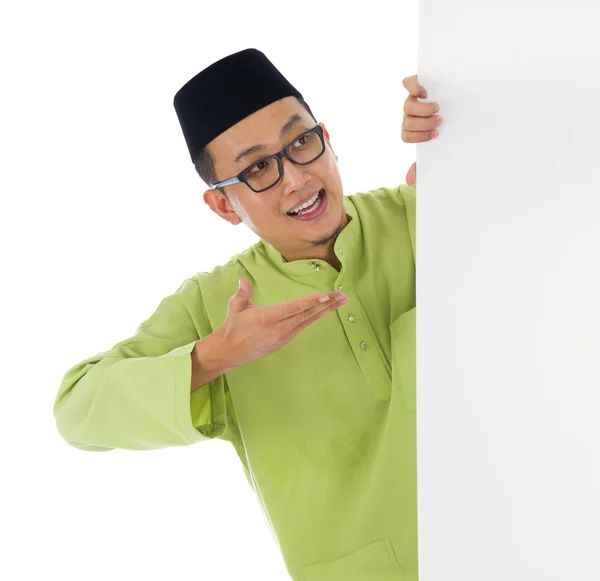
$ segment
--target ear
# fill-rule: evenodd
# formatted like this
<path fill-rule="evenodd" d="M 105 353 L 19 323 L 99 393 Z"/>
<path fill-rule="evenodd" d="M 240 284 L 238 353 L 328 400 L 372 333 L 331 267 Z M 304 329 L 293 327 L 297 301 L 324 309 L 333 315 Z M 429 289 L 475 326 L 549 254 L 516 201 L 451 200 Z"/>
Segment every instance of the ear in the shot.
<path fill-rule="evenodd" d="M 323 129 L 324 136 L 332 151 L 336 159 L 338 161 L 338 157 L 335 153 L 331 144 L 330 137 L 327 129 L 323 121 L 318 124 L 321 125 Z"/>
<path fill-rule="evenodd" d="M 223 196 L 219 190 L 213 189 L 207 189 L 203 195 L 203 199 L 213 212 L 223 219 L 234 225 L 241 223 L 242 221 L 236 213 L 228 200 Z"/>

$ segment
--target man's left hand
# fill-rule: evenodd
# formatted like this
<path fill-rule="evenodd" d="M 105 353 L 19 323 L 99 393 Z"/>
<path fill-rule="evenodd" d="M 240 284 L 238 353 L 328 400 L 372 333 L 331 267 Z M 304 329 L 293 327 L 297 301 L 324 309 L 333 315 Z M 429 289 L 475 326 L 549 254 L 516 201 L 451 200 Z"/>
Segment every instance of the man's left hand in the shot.
<path fill-rule="evenodd" d="M 434 114 L 439 111 L 439 105 L 436 103 L 421 103 L 416 98 L 426 98 L 427 94 L 426 89 L 419 84 L 417 74 L 403 79 L 403 85 L 409 91 L 409 95 L 406 99 L 404 105 L 404 116 L 402 130 L 402 140 L 407 143 L 419 143 L 429 141 L 437 137 L 438 133 L 436 128 L 443 123 L 442 117 Z M 406 178 L 407 185 L 416 185 L 416 162 L 409 168 Z"/>

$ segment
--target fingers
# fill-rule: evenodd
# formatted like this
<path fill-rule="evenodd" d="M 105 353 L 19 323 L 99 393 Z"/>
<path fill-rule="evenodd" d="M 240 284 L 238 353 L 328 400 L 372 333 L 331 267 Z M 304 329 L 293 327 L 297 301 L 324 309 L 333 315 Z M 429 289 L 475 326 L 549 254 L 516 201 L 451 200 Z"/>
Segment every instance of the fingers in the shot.
<path fill-rule="evenodd" d="M 428 141 L 438 136 L 437 128 L 443 123 L 443 118 L 439 115 L 435 115 L 439 110 L 439 104 L 435 102 L 431 103 L 422 103 L 418 99 L 427 97 L 427 90 L 418 82 L 418 75 L 413 75 L 403 79 L 403 84 L 409 93 L 404 104 L 404 115 L 401 138 L 405 143 L 418 143 Z"/>
<path fill-rule="evenodd" d="M 340 300 L 330 300 L 329 302 L 325 303 L 319 308 L 309 309 L 292 317 L 285 321 L 285 324 L 288 325 L 289 332 L 294 336 L 318 320 L 322 318 L 332 311 L 337 310 L 339 307 L 348 302 L 348 298 L 346 297 Z"/>
<path fill-rule="evenodd" d="M 404 112 L 406 116 L 429 118 L 435 113 L 439 111 L 439 104 L 435 102 L 429 103 L 422 103 L 410 94 L 405 101 L 404 106 Z"/>
<path fill-rule="evenodd" d="M 326 308 L 332 303 L 335 303 L 337 297 L 345 297 L 344 293 L 337 291 L 333 291 L 324 294 L 312 295 L 307 297 L 303 297 L 275 305 L 269 306 L 269 314 L 274 322 L 278 322 L 286 320 L 299 315 L 311 316 L 310 309 L 314 313 Z M 325 302 L 320 302 L 323 297 L 329 297 L 329 301 Z"/>
<path fill-rule="evenodd" d="M 405 116 L 403 125 L 403 129 L 408 132 L 428 131 L 430 133 L 440 125 L 442 124 L 443 120 L 440 115 L 433 115 L 430 117 L 421 117 Z"/>
<path fill-rule="evenodd" d="M 410 118 L 405 117 L 401 134 L 402 140 L 407 143 L 418 143 L 431 140 L 432 138 L 437 137 L 438 133 L 436 129 L 434 128 L 438 126 L 437 121 L 424 120 L 430 123 L 424 124 L 426 128 L 425 130 L 407 130 L 406 127 L 414 127 Z M 433 126 L 433 130 L 426 125 Z"/>

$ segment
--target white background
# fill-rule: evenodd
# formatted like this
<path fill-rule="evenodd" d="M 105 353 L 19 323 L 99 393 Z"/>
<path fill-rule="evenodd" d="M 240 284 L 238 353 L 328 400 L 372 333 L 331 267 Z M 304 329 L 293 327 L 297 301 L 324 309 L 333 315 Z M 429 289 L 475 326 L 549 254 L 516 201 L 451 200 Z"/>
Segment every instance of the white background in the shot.
<path fill-rule="evenodd" d="M 418 73 L 432 100 L 439 102 L 446 121 L 437 140 L 418 146 L 417 262 L 417 372 L 420 581 L 598 581 L 600 577 L 600 254 L 600 179 L 598 168 L 600 122 L 595 112 L 600 96 L 600 5 L 593 0 L 545 1 L 420 0 Z"/>
<path fill-rule="evenodd" d="M 283 580 L 288 574 L 232 447 L 220 441 L 152 452 L 84 452 L 69 447 L 56 432 L 52 408 L 61 379 L 70 367 L 132 335 L 163 299 L 195 272 L 209 270 L 256 242 L 256 236 L 242 225 L 234 228 L 212 213 L 201 198 L 206 186 L 194 172 L 172 103 L 174 94 L 188 79 L 219 58 L 251 46 L 262 50 L 304 96 L 319 121 L 325 121 L 339 162 L 346 194 L 405 183 L 406 172 L 416 158 L 416 147 L 401 142 L 403 104 L 407 94 L 401 79 L 417 72 L 417 1 L 370 0 L 367 7 L 321 2 L 105 2 L 5 2 L 0 12 L 0 46 L 2 57 L 0 124 L 1 182 L 0 241 L 2 252 L 2 484 L 0 578 L 15 581 L 42 578 L 69 580 L 240 579 Z"/>

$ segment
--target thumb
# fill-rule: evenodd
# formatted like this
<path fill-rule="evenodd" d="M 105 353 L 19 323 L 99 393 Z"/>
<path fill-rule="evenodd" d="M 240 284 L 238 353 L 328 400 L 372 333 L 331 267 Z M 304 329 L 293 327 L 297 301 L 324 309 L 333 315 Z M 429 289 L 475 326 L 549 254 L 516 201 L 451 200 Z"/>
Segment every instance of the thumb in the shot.
<path fill-rule="evenodd" d="M 251 282 L 243 278 L 239 278 L 239 287 L 235 294 L 231 297 L 235 306 L 239 309 L 248 306 L 251 297 L 253 293 L 253 286 Z"/>
<path fill-rule="evenodd" d="M 408 171 L 406 177 L 406 181 L 407 185 L 416 185 L 416 162 L 411 165 L 411 166 Z"/>

